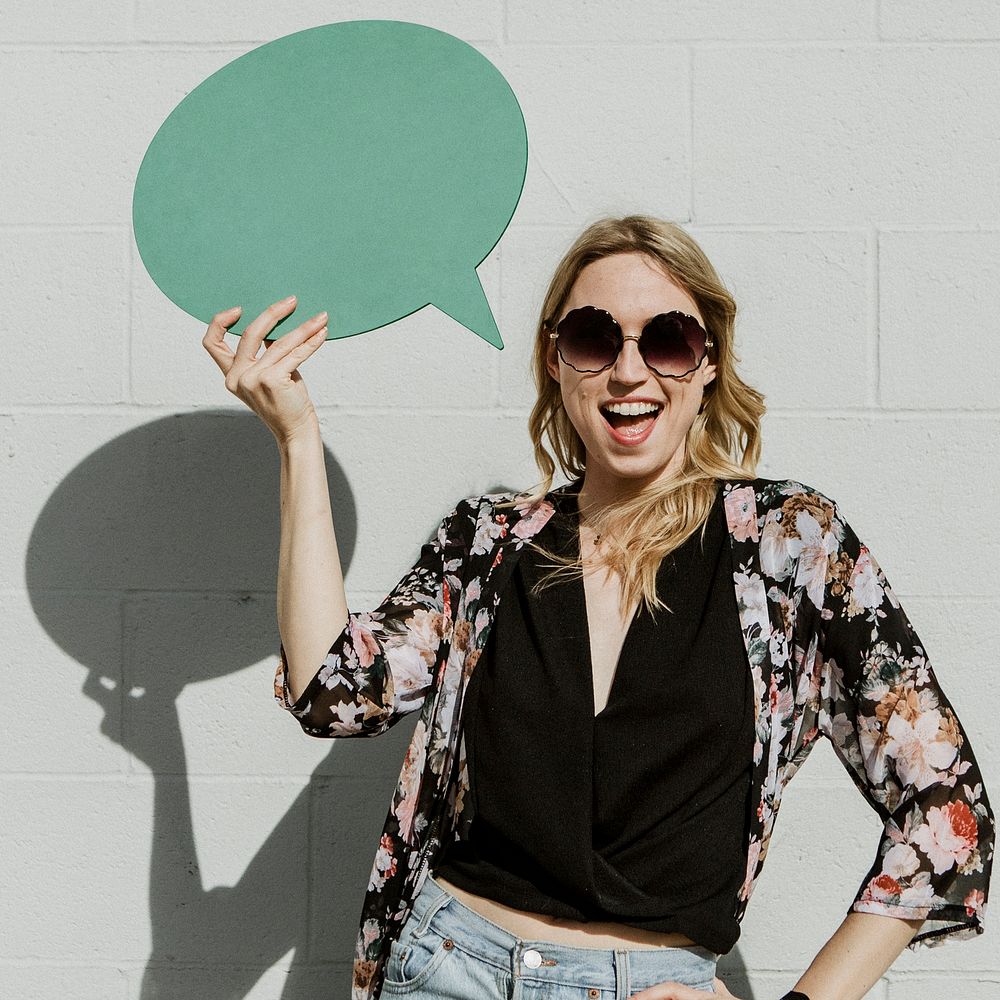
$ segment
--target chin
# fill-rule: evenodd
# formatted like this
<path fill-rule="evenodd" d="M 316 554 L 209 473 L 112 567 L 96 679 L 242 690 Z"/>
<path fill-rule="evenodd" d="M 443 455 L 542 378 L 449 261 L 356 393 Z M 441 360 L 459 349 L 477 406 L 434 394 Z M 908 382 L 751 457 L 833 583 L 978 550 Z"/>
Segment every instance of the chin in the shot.
<path fill-rule="evenodd" d="M 664 473 L 673 456 L 636 455 L 632 456 L 610 455 L 605 452 L 596 454 L 592 452 L 588 456 L 588 468 L 599 467 L 610 475 L 624 479 L 647 480 Z"/>

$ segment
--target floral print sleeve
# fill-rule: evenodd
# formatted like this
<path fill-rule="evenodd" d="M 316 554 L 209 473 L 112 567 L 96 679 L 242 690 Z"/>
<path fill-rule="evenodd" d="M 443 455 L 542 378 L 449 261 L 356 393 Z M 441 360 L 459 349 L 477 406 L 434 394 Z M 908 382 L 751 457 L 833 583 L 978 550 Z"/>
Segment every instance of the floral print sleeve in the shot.
<path fill-rule="evenodd" d="M 918 637 L 876 560 L 835 506 L 827 540 L 828 570 L 822 601 L 819 656 L 822 664 L 822 691 L 818 724 L 866 799 L 885 823 L 873 867 L 866 875 L 849 909 L 907 919 L 926 918 L 908 945 L 909 950 L 982 934 L 994 845 L 995 821 L 973 750 Z"/>
<path fill-rule="evenodd" d="M 274 699 L 297 719 L 307 735 L 324 738 L 374 736 L 385 732 L 407 714 L 418 709 L 433 685 L 439 647 L 452 631 L 451 595 L 458 580 L 451 575 L 460 561 L 461 543 L 454 537 L 461 521 L 468 519 L 463 500 L 441 522 L 434 537 L 421 547 L 420 557 L 375 610 L 367 612 L 349 612 L 348 623 L 335 640 L 317 672 L 296 701 L 291 701 L 283 642 L 280 646 L 274 685 Z"/>

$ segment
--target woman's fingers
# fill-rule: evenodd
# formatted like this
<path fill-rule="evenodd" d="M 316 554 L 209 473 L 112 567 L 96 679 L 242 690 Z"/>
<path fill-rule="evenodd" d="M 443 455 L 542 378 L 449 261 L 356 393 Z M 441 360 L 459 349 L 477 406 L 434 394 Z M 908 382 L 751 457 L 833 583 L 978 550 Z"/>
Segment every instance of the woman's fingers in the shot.
<path fill-rule="evenodd" d="M 241 313 L 241 306 L 237 306 L 216 314 L 210 322 L 203 340 L 203 345 L 215 361 L 224 374 L 228 373 L 235 357 L 234 353 L 225 343 L 224 338 L 228 327 L 234 324 L 238 319 Z"/>
<path fill-rule="evenodd" d="M 329 314 L 324 311 L 312 317 L 290 332 L 273 341 L 265 341 L 266 348 L 264 353 L 256 362 L 262 371 L 273 366 L 276 371 L 289 372 L 322 343 L 328 329 L 326 322 Z M 294 363 L 289 367 L 280 363 L 294 353 Z M 304 354 L 299 348 L 309 346 L 309 350 Z"/>
<path fill-rule="evenodd" d="M 234 353 L 224 341 L 225 332 L 239 319 L 242 308 L 238 306 L 215 315 L 209 325 L 202 342 L 223 373 L 237 379 L 242 372 L 254 364 L 260 364 L 261 369 L 275 366 L 303 344 L 310 344 L 310 351 L 296 351 L 293 368 L 316 349 L 325 337 L 327 315 L 325 311 L 312 317 L 293 330 L 279 338 L 265 342 L 266 350 L 258 359 L 257 354 L 261 343 L 272 330 L 280 318 L 294 308 L 295 296 L 272 304 L 247 326 Z"/>
<path fill-rule="evenodd" d="M 282 375 L 292 375 L 305 359 L 311 356 L 325 341 L 329 328 L 324 324 L 321 328 L 292 340 L 290 334 L 280 339 L 289 341 L 283 349 L 283 353 L 277 357 L 273 364 L 263 372 L 275 377 Z M 272 350 L 277 350 L 269 348 L 266 355 L 270 355 Z"/>
<path fill-rule="evenodd" d="M 294 311 L 298 299 L 293 295 L 283 300 L 273 303 L 261 312 L 245 329 L 240 338 L 240 342 L 235 353 L 235 363 L 242 369 L 254 363 L 262 340 L 274 327 L 280 319 Z"/>
<path fill-rule="evenodd" d="M 266 308 L 244 331 L 235 353 L 224 343 L 224 335 L 237 318 L 240 311 L 237 307 L 214 316 L 202 341 L 224 373 L 226 389 L 246 404 L 266 425 L 279 441 L 286 440 L 290 434 L 315 419 L 315 411 L 304 382 L 297 369 L 324 341 L 328 331 L 325 311 L 318 314 L 269 344 L 268 348 L 257 358 L 261 341 L 293 306 L 294 296 Z"/>

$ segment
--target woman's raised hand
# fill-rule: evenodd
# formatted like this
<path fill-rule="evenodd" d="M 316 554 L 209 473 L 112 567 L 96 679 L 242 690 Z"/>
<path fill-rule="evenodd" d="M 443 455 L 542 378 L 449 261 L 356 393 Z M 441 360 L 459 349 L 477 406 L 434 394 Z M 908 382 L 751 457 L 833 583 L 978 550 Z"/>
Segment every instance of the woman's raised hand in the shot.
<path fill-rule="evenodd" d="M 224 373 L 226 388 L 250 407 L 268 427 L 280 445 L 308 428 L 316 422 L 315 411 L 298 368 L 324 342 L 327 332 L 327 312 L 318 314 L 278 339 L 266 342 L 265 352 L 257 357 L 261 343 L 280 319 L 295 309 L 296 297 L 292 296 L 285 300 L 272 304 L 247 326 L 234 353 L 223 340 L 227 329 L 239 319 L 241 306 L 214 315 L 202 343 Z"/>

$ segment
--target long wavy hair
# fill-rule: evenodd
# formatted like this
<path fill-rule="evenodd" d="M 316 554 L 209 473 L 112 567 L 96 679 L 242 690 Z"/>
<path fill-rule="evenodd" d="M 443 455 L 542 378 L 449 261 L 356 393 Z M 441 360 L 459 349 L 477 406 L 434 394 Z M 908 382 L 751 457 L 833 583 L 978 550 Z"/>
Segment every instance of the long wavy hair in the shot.
<path fill-rule="evenodd" d="M 717 366 L 715 378 L 705 388 L 702 405 L 684 440 L 684 459 L 681 468 L 668 478 L 598 510 L 580 509 L 603 539 L 600 560 L 622 578 L 622 614 L 641 600 L 652 615 L 657 607 L 670 610 L 656 593 L 656 575 L 662 560 L 701 527 L 702 537 L 721 479 L 754 479 L 761 448 L 760 420 L 766 411 L 763 395 L 738 377 L 734 347 L 736 303 L 698 243 L 679 224 L 636 213 L 622 218 L 604 217 L 586 227 L 557 265 L 540 309 L 531 364 L 538 395 L 527 424 L 542 478 L 534 489 L 517 495 L 516 499 L 496 504 L 498 508 L 532 504 L 544 498 L 551 490 L 556 463 L 567 477 L 575 480 L 586 472 L 586 449 L 563 407 L 560 385 L 546 369 L 549 335 L 582 269 L 595 260 L 618 253 L 638 252 L 648 256 L 696 302 L 712 342 L 707 360 Z M 528 543 L 549 559 L 554 571 L 541 577 L 532 589 L 534 593 L 564 577 L 586 572 L 578 550 L 575 557 L 552 552 L 537 543 Z M 547 451 L 542 437 L 550 439 L 556 459 Z"/>

